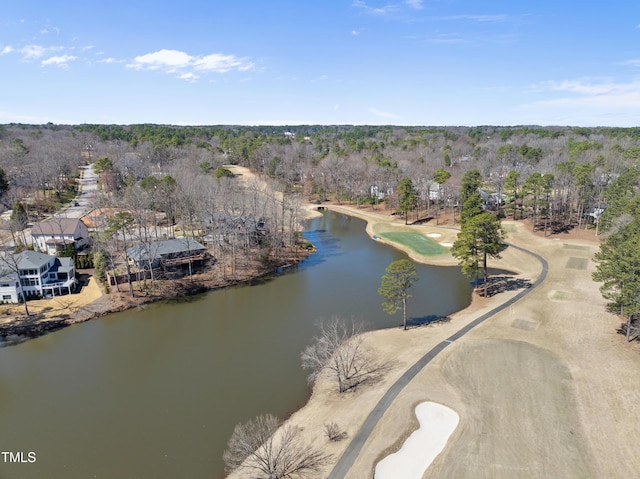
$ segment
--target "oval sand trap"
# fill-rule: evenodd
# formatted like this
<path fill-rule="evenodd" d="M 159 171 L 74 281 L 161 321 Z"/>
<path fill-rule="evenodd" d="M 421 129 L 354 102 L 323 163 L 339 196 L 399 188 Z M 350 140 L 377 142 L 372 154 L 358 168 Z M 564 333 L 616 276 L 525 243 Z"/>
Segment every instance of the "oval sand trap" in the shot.
<path fill-rule="evenodd" d="M 418 405 L 415 411 L 420 427 L 409 436 L 399 451 L 388 456 L 377 464 L 374 475 L 375 479 L 421 479 L 427 468 L 444 448 L 450 436 L 456 428 L 459 422 L 459 417 L 457 413 L 448 407 L 432 402 L 425 402 Z"/>

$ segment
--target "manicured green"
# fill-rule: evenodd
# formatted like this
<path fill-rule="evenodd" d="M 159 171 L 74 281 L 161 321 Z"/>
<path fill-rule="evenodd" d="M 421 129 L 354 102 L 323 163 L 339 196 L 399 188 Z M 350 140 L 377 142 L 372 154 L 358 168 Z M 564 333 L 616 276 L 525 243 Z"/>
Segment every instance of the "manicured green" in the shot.
<path fill-rule="evenodd" d="M 419 233 L 411 232 L 387 232 L 378 234 L 383 238 L 398 243 L 407 247 L 419 254 L 426 255 L 438 255 L 446 252 L 446 248 Z"/>

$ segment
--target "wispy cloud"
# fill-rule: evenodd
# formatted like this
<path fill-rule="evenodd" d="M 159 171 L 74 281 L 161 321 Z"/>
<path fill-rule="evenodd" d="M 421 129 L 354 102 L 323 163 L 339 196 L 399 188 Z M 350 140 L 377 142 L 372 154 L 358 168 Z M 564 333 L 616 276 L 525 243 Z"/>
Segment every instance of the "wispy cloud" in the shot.
<path fill-rule="evenodd" d="M 53 56 L 49 58 L 42 61 L 41 65 L 45 66 L 52 65 L 65 67 L 63 66 L 68 66 L 68 63 L 72 61 L 77 59 L 77 57 L 72 55 L 62 55 L 60 56 Z"/>
<path fill-rule="evenodd" d="M 401 117 L 400 116 L 394 113 L 381 111 L 373 107 L 371 107 L 370 109 L 369 107 L 369 112 L 379 117 L 387 119 L 398 119 Z"/>
<path fill-rule="evenodd" d="M 353 0 L 352 6 L 361 10 L 369 14 L 382 16 L 397 11 L 399 8 L 397 4 L 390 4 L 380 7 L 374 7 L 370 6 L 363 0 Z"/>
<path fill-rule="evenodd" d="M 326 75 L 321 75 L 321 76 L 311 80 L 311 83 L 315 83 L 323 81 L 326 81 L 330 78 Z"/>
<path fill-rule="evenodd" d="M 7 46 L 3 47 L 2 51 L 0 51 L 0 55 L 3 55 L 11 53 L 15 50 L 14 49 L 12 46 Z"/>
<path fill-rule="evenodd" d="M 640 67 L 640 59 L 630 59 L 623 62 L 622 61 L 622 65 L 626 66 L 639 67 Z"/>
<path fill-rule="evenodd" d="M 456 21 L 464 20 L 479 23 L 490 23 L 503 22 L 508 20 L 509 16 L 505 14 L 491 15 L 482 15 L 467 14 L 463 15 L 458 15 L 442 17 L 443 20 Z"/>
<path fill-rule="evenodd" d="M 254 64 L 246 59 L 237 57 L 233 55 L 226 55 L 217 53 L 204 56 L 193 56 L 181 51 L 163 49 L 155 52 L 135 57 L 133 61 L 126 66 L 136 70 L 156 70 L 171 74 L 177 73 L 179 78 L 189 81 L 194 81 L 199 78 L 198 73 L 225 73 L 233 70 L 240 71 L 247 71 L 254 68 Z"/>
<path fill-rule="evenodd" d="M 41 29 L 39 33 L 45 35 L 50 33 L 54 33 L 57 35 L 61 34 L 60 33 L 60 29 L 56 27 L 46 27 L 42 29 Z"/>
<path fill-rule="evenodd" d="M 424 8 L 423 4 L 423 0 L 405 0 L 405 4 L 406 4 L 412 8 L 419 10 L 423 9 Z"/>
<path fill-rule="evenodd" d="M 360 31 L 355 29 L 351 31 L 351 33 L 353 36 L 357 36 L 360 35 Z"/>
<path fill-rule="evenodd" d="M 47 53 L 47 48 L 39 45 L 27 45 L 20 50 L 25 60 L 38 59 Z"/>
<path fill-rule="evenodd" d="M 470 42 L 464 39 L 461 34 L 455 33 L 449 33 L 447 34 L 441 34 L 430 39 L 431 43 L 442 44 L 448 44 L 452 45 L 459 44 L 465 44 Z"/>
<path fill-rule="evenodd" d="M 534 90 L 551 95 L 559 93 L 559 96 L 535 102 L 527 106 L 534 107 L 538 106 L 553 107 L 588 108 L 606 111 L 616 110 L 625 111 L 632 110 L 636 112 L 640 107 L 640 80 L 635 80 L 628 82 L 619 82 L 603 80 L 568 80 L 564 81 L 551 81 L 533 85 Z"/>
<path fill-rule="evenodd" d="M 552 81 L 540 83 L 534 86 L 535 88 L 563 92 L 573 93 L 584 96 L 608 96 L 625 94 L 631 92 L 640 92 L 640 81 L 635 81 L 624 83 L 616 82 L 609 80 L 590 80 L 578 80 Z"/>

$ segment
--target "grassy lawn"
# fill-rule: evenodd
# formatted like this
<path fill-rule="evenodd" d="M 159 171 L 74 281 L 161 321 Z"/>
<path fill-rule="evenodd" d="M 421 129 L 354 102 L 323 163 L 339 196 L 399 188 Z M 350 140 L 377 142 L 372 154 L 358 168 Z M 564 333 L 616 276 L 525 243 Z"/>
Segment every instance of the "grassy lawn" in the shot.
<path fill-rule="evenodd" d="M 385 232 L 378 235 L 390 241 L 392 241 L 404 245 L 419 254 L 432 256 L 442 254 L 448 251 L 444 247 L 419 233 L 409 232 Z"/>

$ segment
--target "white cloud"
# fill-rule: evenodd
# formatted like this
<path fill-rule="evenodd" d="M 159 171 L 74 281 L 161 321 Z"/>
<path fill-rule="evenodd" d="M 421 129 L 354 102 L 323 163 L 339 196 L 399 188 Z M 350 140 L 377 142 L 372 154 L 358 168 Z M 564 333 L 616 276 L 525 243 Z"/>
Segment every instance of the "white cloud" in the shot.
<path fill-rule="evenodd" d="M 34 59 L 38 59 L 46 53 L 47 49 L 44 47 L 37 45 L 27 45 L 20 50 L 26 60 Z"/>
<path fill-rule="evenodd" d="M 11 53 L 14 51 L 14 48 L 10 46 L 5 46 L 0 53 L 0 55 L 3 55 Z"/>
<path fill-rule="evenodd" d="M 314 83 L 322 81 L 326 81 L 330 78 L 326 75 L 322 75 L 319 77 L 311 80 L 311 83 Z"/>
<path fill-rule="evenodd" d="M 179 73 L 178 78 L 184 79 L 188 81 L 194 81 L 200 77 L 195 72 L 202 72 L 225 73 L 233 70 L 242 71 L 247 71 L 254 68 L 254 64 L 245 59 L 237 57 L 233 55 L 225 55 L 217 53 L 204 56 L 193 56 L 181 51 L 162 49 L 162 50 L 144 55 L 135 57 L 132 63 L 128 63 L 127 67 L 138 70 L 159 70 L 168 73 Z"/>
<path fill-rule="evenodd" d="M 476 22 L 480 23 L 503 22 L 507 20 L 508 16 L 504 14 L 492 15 L 473 15 L 468 14 L 464 15 L 460 15 L 450 16 L 444 17 L 444 20 L 467 20 Z"/>
<path fill-rule="evenodd" d="M 423 0 L 405 0 L 405 4 L 415 9 L 420 10 L 424 8 L 423 4 Z"/>
<path fill-rule="evenodd" d="M 622 63 L 623 65 L 627 66 L 640 67 L 640 59 L 630 59 Z"/>
<path fill-rule="evenodd" d="M 117 60 L 111 57 L 108 58 L 99 60 L 98 59 L 98 63 L 105 63 L 109 64 L 112 63 L 116 63 L 117 61 Z"/>
<path fill-rule="evenodd" d="M 178 68 L 188 67 L 190 65 L 194 58 L 186 53 L 174 50 L 168 50 L 164 49 L 159 51 L 140 56 L 135 57 L 132 64 L 128 65 L 132 68 L 137 69 L 148 69 L 152 70 L 163 69 L 167 69 L 171 72 L 173 72 Z"/>
<path fill-rule="evenodd" d="M 640 81 L 634 81 L 627 83 L 618 83 L 610 81 L 569 80 L 559 82 L 555 81 L 551 81 L 539 84 L 535 86 L 538 89 L 548 90 L 558 92 L 565 92 L 580 95 L 579 98 L 584 99 L 589 97 L 613 100 L 627 95 L 640 93 Z"/>
<path fill-rule="evenodd" d="M 354 36 L 358 36 L 360 33 L 360 31 L 354 29 L 354 30 L 351 31 L 351 34 Z"/>
<path fill-rule="evenodd" d="M 54 32 L 57 36 L 60 32 L 60 29 L 56 27 L 46 27 L 38 32 L 44 35 Z"/>
<path fill-rule="evenodd" d="M 253 68 L 253 64 L 244 60 L 238 58 L 233 55 L 212 54 L 195 60 L 194 65 L 197 70 L 214 72 L 219 73 L 224 73 L 236 69 L 240 71 L 246 71 Z"/>
<path fill-rule="evenodd" d="M 442 34 L 431 39 L 430 42 L 438 44 L 464 44 L 469 42 L 463 38 L 457 33 L 451 33 L 449 34 Z"/>
<path fill-rule="evenodd" d="M 532 86 L 538 94 L 544 94 L 548 97 L 542 100 L 523 105 L 519 108 L 530 115 L 537 114 L 538 123 L 557 124 L 578 124 L 586 126 L 629 126 L 637 123 L 637 112 L 640 108 L 640 80 L 635 80 L 628 82 L 617 82 L 609 80 L 584 79 L 580 80 L 550 81 Z"/>
<path fill-rule="evenodd" d="M 360 9 L 370 14 L 377 15 L 385 15 L 398 10 L 397 5 L 391 4 L 387 5 L 383 7 L 372 7 L 366 4 L 365 0 L 353 0 L 352 6 Z"/>
<path fill-rule="evenodd" d="M 54 56 L 42 61 L 40 65 L 46 66 L 50 65 L 63 66 L 67 66 L 69 62 L 74 60 L 78 58 L 71 55 L 63 55 L 59 56 Z"/>
<path fill-rule="evenodd" d="M 179 78 L 190 82 L 195 82 L 200 77 L 192 73 L 186 73 L 179 75 L 178 79 Z"/>
<path fill-rule="evenodd" d="M 394 113 L 381 111 L 373 107 L 371 107 L 368 111 L 377 116 L 388 119 L 398 119 L 401 117 L 400 116 Z"/>

